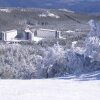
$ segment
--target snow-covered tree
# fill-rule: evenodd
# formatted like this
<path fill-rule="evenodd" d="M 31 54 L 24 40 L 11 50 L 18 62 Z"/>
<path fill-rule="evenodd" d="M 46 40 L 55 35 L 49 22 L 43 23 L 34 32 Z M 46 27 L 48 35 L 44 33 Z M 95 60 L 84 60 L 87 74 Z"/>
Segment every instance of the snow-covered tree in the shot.
<path fill-rule="evenodd" d="M 48 47 L 45 51 L 44 57 L 43 58 L 41 64 L 39 63 L 37 67 L 38 68 L 38 72 L 39 76 L 44 77 L 53 77 L 59 74 L 60 74 L 60 71 L 62 74 L 62 70 L 60 69 L 63 69 L 63 61 L 64 57 L 63 59 L 64 55 L 64 51 L 63 47 L 58 44 L 56 44 L 52 47 Z"/>
<path fill-rule="evenodd" d="M 86 47 L 86 51 L 84 55 L 91 58 L 93 61 L 100 61 L 100 31 L 98 30 L 100 30 L 96 23 L 95 24 L 94 20 L 91 20 L 90 19 L 89 24 L 91 28 L 90 32 L 87 37 L 85 41 Z"/>

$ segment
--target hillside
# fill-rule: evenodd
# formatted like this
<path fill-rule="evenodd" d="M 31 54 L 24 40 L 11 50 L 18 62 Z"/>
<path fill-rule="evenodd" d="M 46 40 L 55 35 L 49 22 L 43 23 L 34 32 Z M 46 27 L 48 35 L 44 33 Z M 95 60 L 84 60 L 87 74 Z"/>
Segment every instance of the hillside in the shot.
<path fill-rule="evenodd" d="M 15 28 L 17 29 L 21 29 L 27 26 L 27 25 L 31 25 L 32 27 L 39 28 L 37 27 L 46 28 L 54 29 L 67 30 L 84 29 L 88 29 L 88 25 L 87 23 L 90 19 L 94 19 L 98 20 L 100 19 L 99 15 L 97 16 L 92 15 L 94 16 L 92 16 L 84 14 L 76 13 L 70 11 L 66 11 L 62 9 L 58 10 L 48 9 L 50 10 L 42 9 L 31 9 L 27 8 L 29 9 L 15 8 L 3 8 L 1 9 L 0 10 L 0 31 L 4 30 L 15 29 Z"/>
<path fill-rule="evenodd" d="M 0 17 L 1 19 L 0 27 L 1 32 L 3 30 L 13 29 L 15 28 L 19 30 L 25 29 L 27 27 L 32 27 L 29 29 L 40 28 L 47 28 L 59 30 L 62 30 L 61 37 L 63 38 L 56 39 L 50 38 L 46 39 L 46 38 L 42 41 L 36 43 L 33 41 L 16 43 L 12 43 L 0 42 L 0 66 L 1 64 L 0 71 L 0 78 L 5 79 L 25 79 L 42 78 L 46 78 L 62 76 L 67 73 L 70 74 L 80 75 L 83 73 L 87 73 L 91 72 L 98 71 L 100 70 L 100 40 L 100 22 L 96 23 L 94 20 L 90 20 L 91 19 L 95 19 L 96 21 L 100 20 L 99 16 L 93 16 L 82 14 L 72 12 L 64 9 L 57 10 L 37 9 L 22 9 L 16 8 L 12 9 L 11 8 L 7 9 L 1 9 Z M 19 37 L 22 35 L 18 33 Z"/>

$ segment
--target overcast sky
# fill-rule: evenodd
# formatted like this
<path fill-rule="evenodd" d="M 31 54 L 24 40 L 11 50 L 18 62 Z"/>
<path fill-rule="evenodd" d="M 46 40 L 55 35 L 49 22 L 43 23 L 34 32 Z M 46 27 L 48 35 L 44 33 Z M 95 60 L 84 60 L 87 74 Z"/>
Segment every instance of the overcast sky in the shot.
<path fill-rule="evenodd" d="M 100 12 L 100 0 L 0 0 L 0 7 L 26 7 L 41 8 L 48 8 L 53 9 L 51 8 L 55 9 L 59 9 L 64 8 L 79 12 Z"/>

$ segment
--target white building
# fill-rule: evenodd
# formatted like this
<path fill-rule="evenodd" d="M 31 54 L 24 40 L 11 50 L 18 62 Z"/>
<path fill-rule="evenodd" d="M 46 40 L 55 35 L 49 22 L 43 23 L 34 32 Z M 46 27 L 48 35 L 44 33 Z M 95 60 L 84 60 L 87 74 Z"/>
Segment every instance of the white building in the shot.
<path fill-rule="evenodd" d="M 23 38 L 26 40 L 35 41 L 37 42 L 42 40 L 45 39 L 56 39 L 60 38 L 60 34 L 61 32 L 56 30 L 46 29 L 31 29 L 33 30 L 26 29 L 24 32 Z"/>
<path fill-rule="evenodd" d="M 56 39 L 60 38 L 61 32 L 61 31 L 54 30 L 48 29 L 26 29 L 26 31 L 25 29 L 21 38 L 19 37 L 20 38 L 16 38 L 18 34 L 17 31 L 17 30 L 3 31 L 1 33 L 1 40 L 3 41 L 10 42 L 14 42 L 29 41 L 33 41 L 38 42 L 44 39 Z"/>
<path fill-rule="evenodd" d="M 9 31 L 2 31 L 1 34 L 1 39 L 4 41 L 14 41 L 16 38 L 17 34 L 17 30 L 11 30 Z"/>
<path fill-rule="evenodd" d="M 50 39 L 54 39 L 59 38 L 60 34 L 60 31 L 48 29 L 38 29 L 34 34 L 35 37 L 45 38 Z"/>

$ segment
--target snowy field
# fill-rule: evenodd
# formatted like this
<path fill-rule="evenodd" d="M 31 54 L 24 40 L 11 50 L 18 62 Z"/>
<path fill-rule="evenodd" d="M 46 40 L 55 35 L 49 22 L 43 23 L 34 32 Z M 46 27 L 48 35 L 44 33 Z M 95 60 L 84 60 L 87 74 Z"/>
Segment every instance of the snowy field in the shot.
<path fill-rule="evenodd" d="M 71 80 L 65 79 L 41 79 L 39 80 L 35 79 L 37 80 L 33 79 L 35 80 L 0 80 L 0 100 L 100 100 L 100 80 L 83 81 L 76 80 L 70 79 Z"/>

